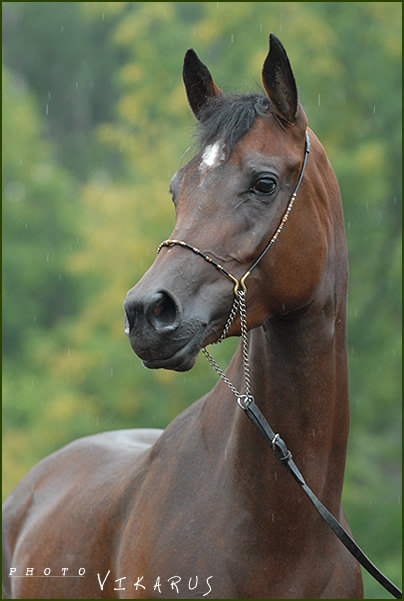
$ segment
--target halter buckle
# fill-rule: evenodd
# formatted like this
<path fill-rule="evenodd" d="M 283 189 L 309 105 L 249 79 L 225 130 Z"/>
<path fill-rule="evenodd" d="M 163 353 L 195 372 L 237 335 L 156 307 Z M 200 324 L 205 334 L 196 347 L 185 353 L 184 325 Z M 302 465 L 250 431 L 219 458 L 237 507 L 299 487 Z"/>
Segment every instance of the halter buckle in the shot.
<path fill-rule="evenodd" d="M 288 448 L 287 448 L 285 443 L 277 432 L 271 442 L 272 449 L 273 451 L 280 461 L 288 461 L 292 458 L 292 454 Z"/>

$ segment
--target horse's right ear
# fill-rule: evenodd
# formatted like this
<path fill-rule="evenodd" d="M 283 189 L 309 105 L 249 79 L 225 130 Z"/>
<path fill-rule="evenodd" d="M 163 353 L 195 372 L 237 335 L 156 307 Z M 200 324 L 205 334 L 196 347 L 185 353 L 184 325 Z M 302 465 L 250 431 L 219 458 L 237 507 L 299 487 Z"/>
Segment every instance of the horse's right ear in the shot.
<path fill-rule="evenodd" d="M 183 67 L 183 79 L 185 86 L 189 103 L 194 114 L 199 120 L 200 111 L 206 103 L 209 98 L 222 93 L 213 81 L 212 77 L 207 67 L 201 62 L 193 49 L 189 49 L 185 55 Z"/>

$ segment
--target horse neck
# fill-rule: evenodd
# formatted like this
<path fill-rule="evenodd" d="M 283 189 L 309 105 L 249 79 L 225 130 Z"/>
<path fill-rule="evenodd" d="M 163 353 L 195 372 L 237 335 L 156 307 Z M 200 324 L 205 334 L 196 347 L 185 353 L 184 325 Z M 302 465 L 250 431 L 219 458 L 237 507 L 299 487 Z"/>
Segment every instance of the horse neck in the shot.
<path fill-rule="evenodd" d="M 340 508 L 349 421 L 346 346 L 346 300 L 345 285 L 338 298 L 334 289 L 329 298 L 323 298 L 322 302 L 314 301 L 306 312 L 292 319 L 270 318 L 260 327 L 250 332 L 249 360 L 253 395 L 274 431 L 279 433 L 292 453 L 295 461 L 309 485 L 331 511 L 338 515 Z M 225 450 L 228 466 L 232 465 L 230 459 L 232 452 L 235 469 L 233 479 L 237 491 L 244 490 L 248 497 L 255 496 L 257 512 L 262 512 L 263 505 L 257 497 L 272 498 L 270 506 L 274 507 L 274 481 L 277 487 L 276 496 L 283 512 L 286 505 L 298 502 L 302 493 L 292 478 L 282 468 L 256 430 L 240 409 L 236 407 L 233 412 L 233 421 L 228 419 L 229 432 Z M 240 347 L 230 367 L 229 374 L 242 390 L 243 359 Z M 248 490 L 242 485 L 249 482 Z"/>

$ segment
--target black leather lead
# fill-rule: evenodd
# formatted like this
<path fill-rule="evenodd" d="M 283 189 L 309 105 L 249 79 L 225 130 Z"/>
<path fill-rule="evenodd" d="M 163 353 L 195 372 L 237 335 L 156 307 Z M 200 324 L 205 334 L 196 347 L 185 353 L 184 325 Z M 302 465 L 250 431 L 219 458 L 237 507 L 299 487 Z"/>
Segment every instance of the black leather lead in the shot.
<path fill-rule="evenodd" d="M 292 458 L 292 455 L 282 438 L 272 430 L 263 414 L 251 397 L 242 406 L 246 414 L 251 421 L 269 445 L 275 456 L 290 473 L 301 487 L 308 497 L 320 515 L 348 550 L 367 571 L 389 592 L 397 599 L 402 599 L 402 593 L 369 559 L 363 552 L 348 533 L 330 512 L 326 509 L 306 483 L 301 473 Z"/>

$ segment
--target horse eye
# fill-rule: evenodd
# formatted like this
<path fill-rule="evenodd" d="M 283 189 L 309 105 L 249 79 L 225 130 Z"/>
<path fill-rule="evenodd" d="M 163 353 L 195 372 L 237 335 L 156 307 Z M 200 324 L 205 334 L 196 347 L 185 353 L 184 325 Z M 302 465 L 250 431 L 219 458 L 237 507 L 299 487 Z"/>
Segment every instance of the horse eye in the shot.
<path fill-rule="evenodd" d="M 251 189 L 255 193 L 263 195 L 269 195 L 274 193 L 277 184 L 275 179 L 269 176 L 265 176 L 260 178 Z"/>

